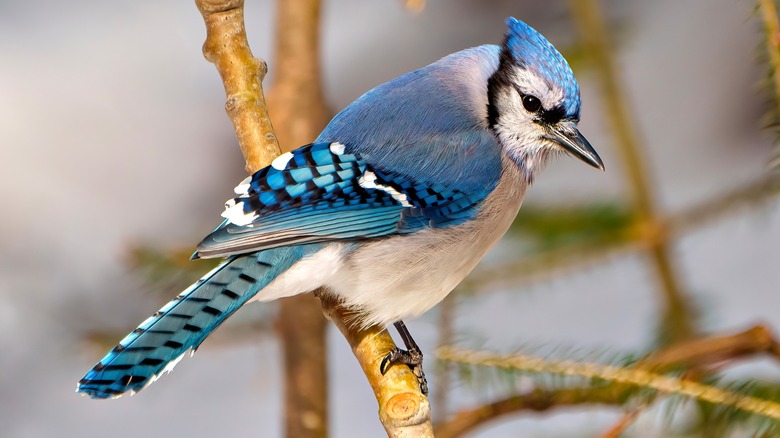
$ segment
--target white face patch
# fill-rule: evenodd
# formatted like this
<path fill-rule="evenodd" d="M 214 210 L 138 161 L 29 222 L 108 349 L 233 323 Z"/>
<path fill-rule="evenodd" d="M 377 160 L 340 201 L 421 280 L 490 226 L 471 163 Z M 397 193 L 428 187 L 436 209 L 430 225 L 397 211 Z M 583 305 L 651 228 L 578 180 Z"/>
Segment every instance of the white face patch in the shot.
<path fill-rule="evenodd" d="M 541 138 L 542 131 L 535 123 L 527 123 L 527 128 L 523 134 L 516 130 L 507 127 L 507 125 L 501 123 L 495 127 L 500 141 L 507 153 L 516 163 L 520 164 L 521 170 L 527 182 L 533 181 L 535 175 L 545 164 L 549 156 L 555 151 L 556 147 L 550 142 Z M 510 125 L 516 127 L 518 124 Z"/>
<path fill-rule="evenodd" d="M 383 191 L 391 195 L 392 198 L 399 202 L 405 207 L 412 207 L 405 194 L 399 192 L 392 187 L 376 183 L 376 175 L 370 171 L 366 171 L 360 178 L 358 182 L 361 187 L 368 189 L 375 189 Z"/>
<path fill-rule="evenodd" d="M 241 226 L 245 226 L 257 219 L 258 215 L 254 212 L 248 214 L 243 211 L 244 203 L 239 201 L 237 204 L 234 198 L 225 203 L 225 211 L 220 215 L 232 223 Z"/>
<path fill-rule="evenodd" d="M 499 111 L 499 117 L 498 122 L 494 129 L 499 138 L 500 143 L 507 153 L 521 168 L 527 182 L 532 181 L 536 172 L 544 165 L 551 152 L 557 148 L 552 142 L 544 139 L 546 132 L 544 128 L 534 121 L 534 115 L 528 112 L 523 106 L 519 95 L 513 88 L 508 88 L 501 91 L 497 97 L 496 104 Z"/>
<path fill-rule="evenodd" d="M 519 68 L 512 68 L 510 79 L 515 86 L 503 87 L 497 94 L 495 103 L 498 111 L 498 123 L 494 128 L 503 147 L 514 161 L 520 165 L 527 181 L 532 181 L 536 172 L 544 165 L 549 156 L 560 149 L 557 145 L 546 139 L 546 129 L 534 120 L 536 115 L 526 110 L 523 104 L 521 95 L 517 92 L 516 87 L 527 95 L 531 95 L 539 99 L 544 109 L 551 109 L 563 104 L 564 98 L 564 90 L 552 84 L 530 71 Z"/>
<path fill-rule="evenodd" d="M 252 178 L 253 177 L 249 176 L 242 181 L 234 188 L 234 192 L 238 195 L 247 195 L 250 187 L 250 183 Z"/>
<path fill-rule="evenodd" d="M 541 102 L 544 109 L 551 109 L 562 104 L 564 100 L 564 90 L 556 86 L 551 84 L 547 81 L 525 69 L 513 68 L 512 81 L 526 94 L 537 97 Z"/>
<path fill-rule="evenodd" d="M 293 158 L 293 154 L 290 152 L 286 152 L 273 160 L 271 164 L 272 167 L 277 170 L 284 170 L 286 167 L 289 161 Z"/>
<path fill-rule="evenodd" d="M 329 148 L 330 152 L 336 155 L 341 155 L 345 153 L 345 147 L 342 143 L 334 142 L 330 144 Z"/>

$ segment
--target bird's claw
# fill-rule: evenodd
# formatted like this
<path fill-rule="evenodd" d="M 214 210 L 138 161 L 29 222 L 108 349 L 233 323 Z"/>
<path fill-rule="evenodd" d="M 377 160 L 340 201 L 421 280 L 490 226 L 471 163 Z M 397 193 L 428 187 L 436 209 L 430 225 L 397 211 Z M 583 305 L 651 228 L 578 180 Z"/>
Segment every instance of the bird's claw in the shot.
<path fill-rule="evenodd" d="M 428 392 L 427 380 L 424 373 L 422 365 L 423 361 L 423 353 L 419 350 L 404 350 L 397 348 L 393 348 L 383 359 L 380 365 L 380 372 L 384 376 L 391 366 L 398 364 L 405 364 L 410 368 L 413 374 L 417 377 L 421 392 L 427 396 Z"/>

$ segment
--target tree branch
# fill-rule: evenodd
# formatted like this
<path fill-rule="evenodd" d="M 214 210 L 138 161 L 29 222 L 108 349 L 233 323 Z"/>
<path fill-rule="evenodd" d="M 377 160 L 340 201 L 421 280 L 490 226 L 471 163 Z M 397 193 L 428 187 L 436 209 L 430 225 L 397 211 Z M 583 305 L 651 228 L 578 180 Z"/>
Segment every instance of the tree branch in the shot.
<path fill-rule="evenodd" d="M 329 112 L 324 101 L 320 77 L 319 37 L 320 33 L 320 0 L 285 0 L 277 2 L 275 26 L 275 45 L 273 61 L 275 73 L 267 99 L 269 115 L 273 117 L 275 130 L 282 150 L 288 151 L 313 140 L 328 122 Z M 284 412 L 286 436 L 292 438 L 322 438 L 328 435 L 328 384 L 326 332 L 326 323 L 319 300 L 312 294 L 302 294 L 280 300 L 280 307 L 275 326 L 282 343 L 283 367 L 285 371 Z"/>
<path fill-rule="evenodd" d="M 267 66 L 265 62 L 253 56 L 247 42 L 244 20 L 243 0 L 196 0 L 196 4 L 203 17 L 206 26 L 207 34 L 203 49 L 204 57 L 215 65 L 222 79 L 227 97 L 225 109 L 234 127 L 241 150 L 246 162 L 246 171 L 251 174 L 266 166 L 281 153 L 267 110 L 262 87 L 262 82 L 267 72 Z"/>
<path fill-rule="evenodd" d="M 227 97 L 226 110 L 234 126 L 241 149 L 247 163 L 246 170 L 251 173 L 268 165 L 281 152 L 272 127 L 263 95 L 261 82 L 266 73 L 266 66 L 264 62 L 252 56 L 246 37 L 243 16 L 243 0 L 195 0 L 206 24 L 207 34 L 203 49 L 205 58 L 214 63 L 224 83 Z M 395 438 L 432 436 L 430 408 L 427 398 L 421 393 L 417 379 L 407 366 L 392 366 L 384 377 L 379 371 L 379 364 L 384 357 L 395 345 L 388 332 L 378 327 L 372 327 L 366 330 L 358 330 L 348 324 L 349 311 L 339 307 L 339 303 L 323 297 L 322 302 L 324 312 L 342 332 L 352 348 L 372 387 L 379 403 L 379 416 L 389 436 Z M 292 138 L 300 130 L 290 128 Z M 284 50 L 283 41 L 277 50 Z"/>
<path fill-rule="evenodd" d="M 623 383 L 615 383 L 605 386 L 557 389 L 549 390 L 537 388 L 531 391 L 457 413 L 453 418 L 435 426 L 436 438 L 454 438 L 463 436 L 478 427 L 500 416 L 525 411 L 541 412 L 559 408 L 588 404 L 621 405 L 634 389 Z M 766 326 L 759 325 L 733 335 L 709 337 L 682 342 L 671 346 L 649 356 L 635 365 L 632 369 L 660 373 L 677 368 L 688 368 L 713 366 L 724 361 L 739 359 L 758 354 L 767 354 L 780 362 L 780 345 L 770 330 Z"/>
<path fill-rule="evenodd" d="M 395 345 L 387 330 L 374 326 L 362 331 L 349 324 L 351 312 L 341 307 L 331 297 L 321 296 L 326 315 L 340 330 L 350 345 L 372 388 L 379 403 L 379 417 L 390 438 L 417 438 L 433 437 L 430 406 L 428 400 L 421 392 L 417 377 L 405 366 L 392 366 L 384 376 L 380 372 L 380 364 L 382 360 Z"/>

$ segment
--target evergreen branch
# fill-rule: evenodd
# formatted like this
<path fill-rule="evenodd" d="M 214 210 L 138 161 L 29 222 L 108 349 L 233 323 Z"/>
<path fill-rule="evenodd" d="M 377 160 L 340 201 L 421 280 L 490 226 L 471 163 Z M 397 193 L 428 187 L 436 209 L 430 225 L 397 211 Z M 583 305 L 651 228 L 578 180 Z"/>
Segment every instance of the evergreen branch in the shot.
<path fill-rule="evenodd" d="M 552 360 L 530 355 L 496 355 L 479 351 L 449 348 L 445 348 L 438 351 L 439 359 L 456 363 L 484 367 L 491 367 L 535 373 L 552 374 L 583 377 L 651 389 L 670 395 L 681 395 L 714 404 L 732 406 L 745 411 L 761 415 L 776 420 L 780 420 L 780 403 L 741 395 L 706 384 L 636 368 L 624 368 L 615 366 L 566 360 Z"/>
<path fill-rule="evenodd" d="M 622 230 L 617 238 L 605 239 L 600 238 L 586 239 L 532 256 L 475 271 L 464 282 L 464 287 L 471 290 L 482 292 L 493 290 L 511 285 L 515 287 L 522 282 L 535 282 L 547 279 L 566 271 L 583 270 L 629 253 L 643 251 L 659 239 L 673 239 L 716 220 L 739 212 L 741 208 L 752 207 L 777 197 L 780 192 L 780 175 L 770 173 L 755 181 L 744 185 L 660 221 L 657 227 L 635 227 Z"/>
<path fill-rule="evenodd" d="M 436 425 L 436 437 L 441 438 L 452 438 L 462 436 L 477 427 L 500 416 L 523 411 L 542 411 L 569 406 L 602 404 L 607 405 L 624 405 L 626 401 L 638 395 L 637 388 L 649 388 L 661 392 L 680 394 L 679 381 L 687 392 L 699 392 L 701 383 L 666 376 L 660 373 L 695 368 L 705 369 L 728 361 L 760 354 L 768 354 L 780 363 L 780 345 L 771 331 L 765 326 L 759 325 L 735 334 L 716 336 L 682 342 L 659 351 L 639 361 L 627 361 L 631 368 L 594 364 L 583 364 L 584 371 L 567 365 L 581 363 L 572 361 L 553 361 L 532 356 L 519 356 L 523 371 L 538 373 L 597 378 L 597 381 L 585 386 L 546 389 L 538 387 L 530 391 L 457 413 L 452 419 Z M 452 349 L 440 349 L 438 357 L 442 360 L 481 366 L 488 364 L 481 360 L 486 356 L 501 362 L 509 362 L 518 356 L 493 356 L 478 352 Z M 610 370 L 614 369 L 632 376 L 634 371 L 640 371 L 640 385 L 626 379 L 606 378 L 603 371 L 605 367 Z M 747 396 L 748 408 L 764 408 L 763 403 L 770 403 L 771 413 L 778 413 L 779 404 Z M 716 388 L 715 397 L 726 397 L 727 405 L 742 409 L 733 403 L 734 398 L 741 400 L 745 397 Z M 669 380 L 661 390 L 644 384 L 648 377 L 660 376 Z M 520 369 L 512 366 L 503 366 L 504 369 Z M 704 385 L 708 396 L 710 386 Z M 547 368 L 548 362 L 556 366 Z M 526 363 L 525 358 L 533 359 Z"/>
<path fill-rule="evenodd" d="M 734 214 L 744 207 L 752 207 L 772 199 L 776 199 L 780 192 L 780 174 L 768 173 L 757 180 L 731 190 L 715 198 L 689 208 L 676 215 L 671 216 L 666 222 L 665 228 L 671 236 L 680 236 L 705 224 L 730 214 Z"/>

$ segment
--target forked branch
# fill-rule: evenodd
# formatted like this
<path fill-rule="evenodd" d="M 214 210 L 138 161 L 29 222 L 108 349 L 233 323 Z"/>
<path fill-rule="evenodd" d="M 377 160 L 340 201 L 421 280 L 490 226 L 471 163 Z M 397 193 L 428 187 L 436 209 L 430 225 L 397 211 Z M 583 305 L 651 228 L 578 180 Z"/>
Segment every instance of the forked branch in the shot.
<path fill-rule="evenodd" d="M 196 0 L 196 5 L 203 16 L 207 31 L 207 36 L 203 48 L 204 56 L 215 65 L 223 81 L 227 97 L 226 110 L 233 124 L 246 164 L 247 171 L 251 173 L 268 165 L 281 152 L 269 117 L 261 83 L 267 71 L 265 62 L 254 57 L 249 48 L 244 25 L 243 0 Z M 432 437 L 432 431 L 430 409 L 427 398 L 421 393 L 417 379 L 409 369 L 403 366 L 392 367 L 385 376 L 379 373 L 379 362 L 395 345 L 387 330 L 375 326 L 366 330 L 358 330 L 345 322 L 346 310 L 340 308 L 336 302 L 323 298 L 322 303 L 325 312 L 347 338 L 371 385 L 379 403 L 379 417 L 390 437 Z"/>

